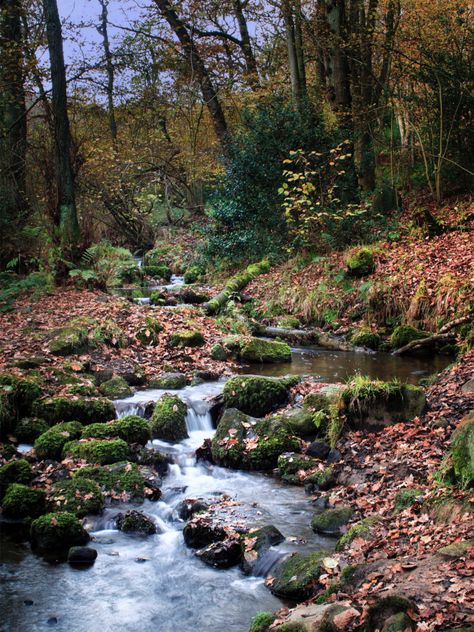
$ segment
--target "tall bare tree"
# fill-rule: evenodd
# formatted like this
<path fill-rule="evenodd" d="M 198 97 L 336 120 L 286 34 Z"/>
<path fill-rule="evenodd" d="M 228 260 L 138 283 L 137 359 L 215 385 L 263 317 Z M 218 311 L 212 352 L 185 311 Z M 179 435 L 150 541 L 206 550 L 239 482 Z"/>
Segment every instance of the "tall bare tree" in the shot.
<path fill-rule="evenodd" d="M 108 111 L 110 134 L 114 143 L 117 139 L 117 125 L 115 113 L 114 100 L 115 69 L 113 60 L 113 56 L 111 51 L 108 30 L 108 10 L 109 0 L 98 0 L 101 8 L 100 24 L 97 29 L 102 37 L 107 78 L 107 83 L 106 87 Z"/>

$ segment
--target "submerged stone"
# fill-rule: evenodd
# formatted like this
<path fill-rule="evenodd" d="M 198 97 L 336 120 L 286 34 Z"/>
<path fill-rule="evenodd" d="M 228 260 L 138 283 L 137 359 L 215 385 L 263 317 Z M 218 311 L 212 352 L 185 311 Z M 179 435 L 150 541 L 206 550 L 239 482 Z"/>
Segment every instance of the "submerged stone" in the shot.
<path fill-rule="evenodd" d="M 67 560 L 71 566 L 91 566 L 95 561 L 98 555 L 97 550 L 89 547 L 84 547 L 74 546 L 69 549 L 68 556 Z"/>

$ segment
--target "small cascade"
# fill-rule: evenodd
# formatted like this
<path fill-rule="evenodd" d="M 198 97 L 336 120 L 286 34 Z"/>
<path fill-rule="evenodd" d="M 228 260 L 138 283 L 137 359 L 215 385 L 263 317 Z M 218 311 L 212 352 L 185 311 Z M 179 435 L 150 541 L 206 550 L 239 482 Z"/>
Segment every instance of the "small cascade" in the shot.
<path fill-rule="evenodd" d="M 193 408 L 189 406 L 186 419 L 186 425 L 188 432 L 199 431 L 213 431 L 213 426 L 212 420 L 209 409 L 207 412 L 198 412 Z"/>

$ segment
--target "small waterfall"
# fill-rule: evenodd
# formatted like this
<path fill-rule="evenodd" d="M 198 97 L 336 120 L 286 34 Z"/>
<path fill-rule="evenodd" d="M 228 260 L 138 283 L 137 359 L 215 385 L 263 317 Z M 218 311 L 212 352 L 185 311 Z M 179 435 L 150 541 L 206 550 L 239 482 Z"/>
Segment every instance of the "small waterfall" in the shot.
<path fill-rule="evenodd" d="M 199 412 L 189 406 L 186 418 L 186 425 L 188 432 L 199 431 L 213 431 L 213 426 L 212 419 L 209 410 L 203 412 Z"/>

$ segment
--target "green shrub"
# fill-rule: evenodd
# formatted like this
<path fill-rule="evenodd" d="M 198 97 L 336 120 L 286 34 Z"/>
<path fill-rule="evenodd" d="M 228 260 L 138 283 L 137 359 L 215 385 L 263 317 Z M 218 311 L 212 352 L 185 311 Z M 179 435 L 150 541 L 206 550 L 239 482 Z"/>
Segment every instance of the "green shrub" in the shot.
<path fill-rule="evenodd" d="M 18 459 L 5 464 L 0 467 L 0 502 L 3 498 L 9 485 L 13 483 L 17 483 L 27 485 L 31 482 L 33 475 L 31 465 L 24 459 Z"/>
<path fill-rule="evenodd" d="M 60 513 L 49 513 L 42 516 L 33 521 L 31 527 L 31 537 L 33 546 L 41 550 L 62 550 L 70 548 L 72 546 L 85 544 L 89 541 L 90 537 L 86 530 L 82 526 L 77 517 L 70 513 L 64 512 Z"/>
<path fill-rule="evenodd" d="M 164 264 L 159 265 L 144 265 L 144 273 L 148 276 L 166 280 L 167 282 L 171 277 L 171 271 L 169 267 Z"/>
<path fill-rule="evenodd" d="M 78 422 L 72 421 L 58 424 L 50 428 L 36 439 L 34 446 L 38 459 L 42 460 L 46 459 L 61 460 L 63 448 L 66 443 L 72 440 L 79 438 L 82 430 L 82 425 Z"/>
<path fill-rule="evenodd" d="M 184 280 L 185 284 L 191 284 L 196 282 L 204 276 L 205 272 L 201 267 L 197 266 L 190 266 L 186 271 L 184 275 Z"/>
<path fill-rule="evenodd" d="M 131 252 L 125 248 L 115 247 L 109 242 L 104 240 L 92 246 L 85 251 L 82 257 L 81 264 L 82 270 L 92 271 L 90 278 L 98 287 L 116 287 L 124 283 L 140 281 L 142 274 Z M 71 271 L 71 276 L 77 276 L 77 271 Z"/>
<path fill-rule="evenodd" d="M 92 464 L 105 465 L 127 460 L 129 456 L 129 449 L 127 443 L 121 439 L 114 439 L 94 440 L 87 441 L 71 441 L 65 444 L 63 451 L 63 456 L 71 456 L 75 458 L 83 459 Z"/>
<path fill-rule="evenodd" d="M 5 517 L 16 519 L 32 518 L 36 518 L 44 512 L 45 502 L 45 492 L 41 490 L 33 489 L 25 485 L 17 483 L 13 483 L 8 488 L 2 503 L 2 510 Z"/>
<path fill-rule="evenodd" d="M 70 480 L 56 482 L 47 498 L 52 511 L 66 511 L 82 517 L 88 514 L 100 513 L 104 505 L 104 498 L 97 483 L 92 480 L 84 478 L 77 478 Z"/>

